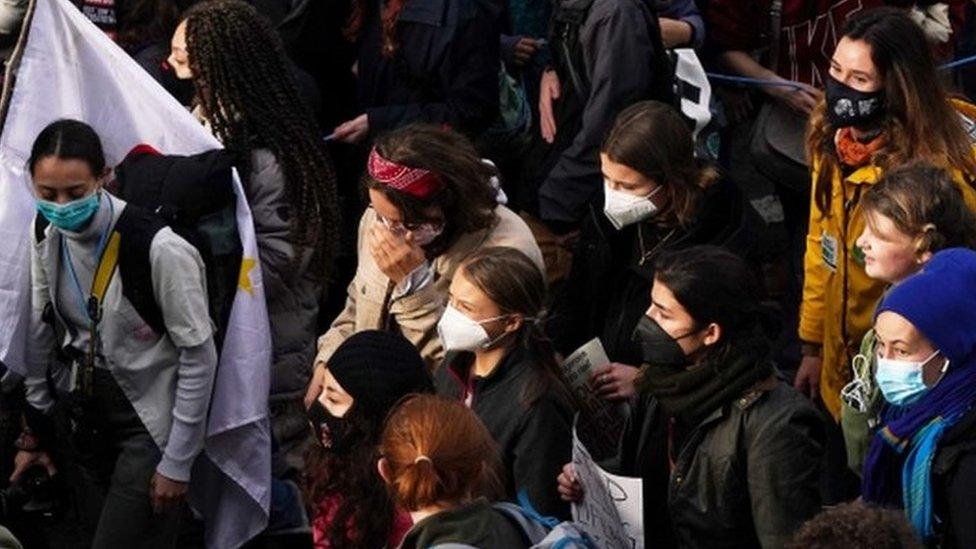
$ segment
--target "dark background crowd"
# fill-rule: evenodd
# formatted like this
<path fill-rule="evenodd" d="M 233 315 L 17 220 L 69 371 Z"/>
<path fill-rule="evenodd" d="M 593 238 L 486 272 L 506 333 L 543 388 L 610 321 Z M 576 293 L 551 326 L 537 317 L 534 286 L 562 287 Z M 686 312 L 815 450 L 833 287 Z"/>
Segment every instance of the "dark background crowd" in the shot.
<path fill-rule="evenodd" d="M 972 296 L 976 294 L 976 155 L 976 1 L 871 0 L 71 0 L 220 140 L 240 174 L 255 221 L 272 333 L 271 421 L 274 444 L 271 518 L 254 547 L 428 547 L 450 542 L 482 547 L 529 546 L 487 500 L 516 501 L 522 492 L 542 515 L 570 520 L 569 503 L 586 497 L 570 463 L 574 412 L 587 432 L 606 430 L 614 447 L 598 457 L 609 470 L 644 480 L 644 535 L 646 547 L 976 547 L 976 517 L 967 502 L 976 487 L 976 337 Z M 62 446 L 56 425 L 43 441 L 36 385 L 5 375 L 0 422 L 0 521 L 27 547 L 118 547 L 161 514 L 177 516 L 150 546 L 200 546 L 203 526 L 181 501 L 190 479 L 149 464 L 143 515 L 110 504 L 130 450 L 110 454 L 116 469 L 98 472 Z M 79 177 L 93 194 L 112 187 L 97 134 L 68 122 L 39 136 L 29 166 L 40 202 L 59 204 L 57 161 L 83 161 Z M 711 84 L 710 121 L 697 127 L 688 108 L 702 93 L 674 74 L 680 49 L 693 50 Z M 598 337 L 607 355 L 581 395 L 561 370 L 561 360 Z M 0 0 L 0 45 L 11 59 L 28 1 Z M 198 341 L 170 336 L 183 373 L 221 337 L 219 329 Z M 145 437 L 156 461 L 175 463 L 176 418 L 167 449 Z M 124 202 L 98 194 L 91 224 Z M 158 334 L 174 333 L 166 303 L 157 303 Z M 126 404 L 105 411 L 139 424 L 139 416 Z M 593 426 L 585 418 L 605 407 L 615 420 Z M 103 495 L 76 489 L 76 467 Z M 78 227 L 61 226 L 41 204 L 37 210 L 70 239 Z M 105 382 L 100 398 L 119 400 L 119 386 Z"/>

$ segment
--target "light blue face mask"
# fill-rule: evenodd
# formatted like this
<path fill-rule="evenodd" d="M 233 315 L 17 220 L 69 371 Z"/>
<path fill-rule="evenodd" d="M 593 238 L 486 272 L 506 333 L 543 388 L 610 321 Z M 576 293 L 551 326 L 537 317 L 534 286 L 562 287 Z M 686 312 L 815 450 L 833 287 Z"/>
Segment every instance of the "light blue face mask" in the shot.
<path fill-rule="evenodd" d="M 86 197 L 63 204 L 37 199 L 35 208 L 55 227 L 69 231 L 77 231 L 86 225 L 99 208 L 100 204 L 100 192 L 96 191 Z"/>
<path fill-rule="evenodd" d="M 938 350 L 921 362 L 900 361 L 878 357 L 875 377 L 878 385 L 886 401 L 897 406 L 905 406 L 915 403 L 930 389 L 923 381 L 923 367 L 939 354 Z M 944 376 L 949 364 L 947 359 L 940 375 Z"/>

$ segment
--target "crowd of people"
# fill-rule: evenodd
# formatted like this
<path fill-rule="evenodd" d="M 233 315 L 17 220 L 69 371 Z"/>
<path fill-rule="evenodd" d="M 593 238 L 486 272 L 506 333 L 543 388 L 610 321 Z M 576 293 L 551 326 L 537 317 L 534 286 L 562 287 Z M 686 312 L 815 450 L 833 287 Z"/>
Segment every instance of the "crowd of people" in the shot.
<path fill-rule="evenodd" d="M 584 487 L 574 444 L 609 438 L 611 452 L 591 451 L 603 470 L 640 480 L 644 547 L 870 548 L 976 547 L 976 158 L 976 2 L 887 0 L 343 0 L 70 0 L 224 145 L 199 157 L 168 158 L 202 182 L 222 163 L 237 169 L 253 222 L 270 328 L 271 500 L 268 523 L 252 548 L 600 547 L 574 510 L 595 496 Z M 23 369 L 3 367 L 0 415 L 0 545 L 15 547 L 198 547 L 206 516 L 186 502 L 201 453 L 229 311 L 226 280 L 236 289 L 240 243 L 186 224 L 196 210 L 186 199 L 169 218 L 147 208 L 132 183 L 160 153 L 137 146 L 119 165 L 110 165 L 94 120 L 61 119 L 38 129 L 26 167 L 37 209 L 31 225 L 28 351 Z M 712 83 L 709 132 L 682 108 L 693 92 L 675 76 L 676 49 L 696 54 Z M 29 1 L 0 0 L 0 48 L 16 43 Z M 564 367 L 566 358 L 596 338 L 608 358 L 577 380 Z M 593 422 L 597 408 L 614 421 Z"/>

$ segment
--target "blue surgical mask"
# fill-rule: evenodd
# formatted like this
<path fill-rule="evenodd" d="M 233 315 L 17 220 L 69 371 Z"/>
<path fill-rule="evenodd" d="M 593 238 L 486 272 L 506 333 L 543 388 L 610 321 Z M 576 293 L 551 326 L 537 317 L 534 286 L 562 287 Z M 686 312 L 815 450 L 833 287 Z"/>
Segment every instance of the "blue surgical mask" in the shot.
<path fill-rule="evenodd" d="M 36 209 L 54 226 L 60 229 L 70 231 L 77 231 L 84 227 L 98 210 L 100 203 L 100 192 L 96 191 L 86 197 L 63 204 L 37 199 L 36 204 Z"/>
<path fill-rule="evenodd" d="M 887 402 L 897 406 L 905 406 L 915 403 L 930 389 L 923 381 L 923 369 L 925 365 L 938 355 L 940 351 L 936 351 L 927 358 L 921 362 L 901 361 L 879 357 L 877 361 L 876 378 L 878 386 Z M 940 372 L 944 375 L 949 364 L 948 359 Z"/>

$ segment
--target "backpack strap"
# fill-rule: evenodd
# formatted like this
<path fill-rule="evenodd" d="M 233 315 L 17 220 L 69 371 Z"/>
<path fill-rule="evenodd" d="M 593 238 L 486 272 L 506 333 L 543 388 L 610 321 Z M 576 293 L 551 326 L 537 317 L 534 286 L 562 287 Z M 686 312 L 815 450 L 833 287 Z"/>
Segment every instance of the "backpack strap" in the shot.
<path fill-rule="evenodd" d="M 495 510 L 499 512 L 512 522 L 523 534 L 530 546 L 534 546 L 543 540 L 548 533 L 548 528 L 532 518 L 519 506 L 513 503 L 507 502 L 496 502 L 492 506 Z"/>
<path fill-rule="evenodd" d="M 166 226 L 155 214 L 128 203 L 116 223 L 115 231 L 121 235 L 119 253 L 119 269 L 122 285 L 123 296 L 130 301 L 137 312 L 156 333 L 161 334 L 167 333 L 161 310 L 154 297 L 150 257 L 150 248 L 155 235 Z"/>
<path fill-rule="evenodd" d="M 586 0 L 574 4 L 572 8 L 564 7 L 565 1 L 557 2 L 550 20 L 550 38 L 553 45 L 558 45 L 560 51 L 554 52 L 555 57 L 561 60 L 568 75 L 572 86 L 581 97 L 586 97 L 589 93 L 589 83 L 585 73 L 585 68 L 582 62 L 580 38 L 580 31 L 595 0 Z"/>
<path fill-rule="evenodd" d="M 91 297 L 97 300 L 98 310 L 100 310 L 107 290 L 118 264 L 121 239 L 121 234 L 117 231 L 113 230 L 108 238 L 106 245 L 94 274 L 91 292 Z"/>

